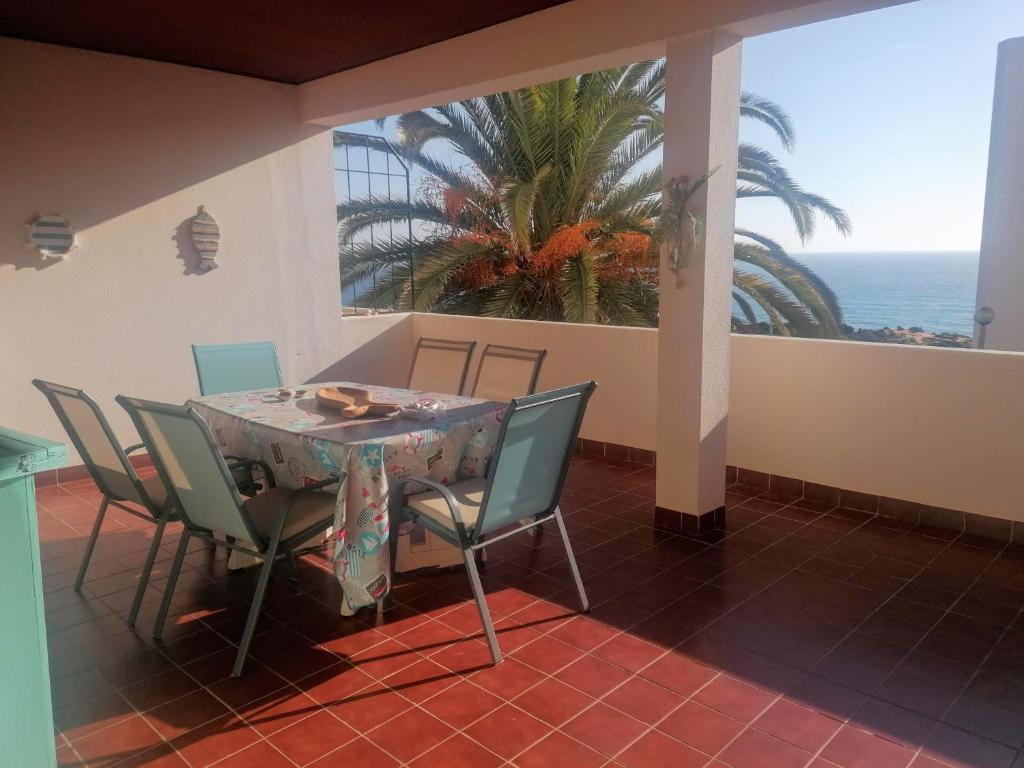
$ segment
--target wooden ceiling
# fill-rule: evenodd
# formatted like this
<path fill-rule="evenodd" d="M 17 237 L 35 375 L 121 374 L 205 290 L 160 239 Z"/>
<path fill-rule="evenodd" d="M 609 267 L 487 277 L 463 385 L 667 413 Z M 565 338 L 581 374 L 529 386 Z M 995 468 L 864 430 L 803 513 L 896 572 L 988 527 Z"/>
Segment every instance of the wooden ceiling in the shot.
<path fill-rule="evenodd" d="M 0 35 L 192 66 L 292 84 L 298 84 L 455 37 L 559 4 L 567 0 L 360 0 L 121 0 L 0 0 Z"/>

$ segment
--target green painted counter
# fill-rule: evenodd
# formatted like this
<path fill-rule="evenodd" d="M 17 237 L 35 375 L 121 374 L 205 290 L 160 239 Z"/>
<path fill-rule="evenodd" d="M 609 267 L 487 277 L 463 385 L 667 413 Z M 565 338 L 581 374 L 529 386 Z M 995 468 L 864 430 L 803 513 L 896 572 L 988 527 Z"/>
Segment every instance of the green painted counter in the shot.
<path fill-rule="evenodd" d="M 66 445 L 0 428 L 0 764 L 28 768 L 54 768 L 56 763 L 49 677 L 34 480 L 35 473 L 67 465 Z"/>

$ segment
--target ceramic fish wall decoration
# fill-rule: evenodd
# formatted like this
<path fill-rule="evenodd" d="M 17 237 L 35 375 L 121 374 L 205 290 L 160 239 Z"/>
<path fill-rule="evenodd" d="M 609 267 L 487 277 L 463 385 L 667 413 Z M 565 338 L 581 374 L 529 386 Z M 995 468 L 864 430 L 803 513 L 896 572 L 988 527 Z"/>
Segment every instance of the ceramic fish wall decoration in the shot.
<path fill-rule="evenodd" d="M 200 206 L 197 215 L 192 219 L 191 228 L 192 239 L 200 258 L 197 269 L 203 273 L 218 267 L 215 259 L 219 246 L 220 233 L 219 226 L 211 215 L 207 213 L 204 206 Z"/>
<path fill-rule="evenodd" d="M 75 233 L 66 218 L 58 214 L 44 214 L 39 216 L 27 226 L 28 232 L 28 241 L 25 246 L 36 249 L 44 258 L 52 258 L 58 260 L 65 260 L 68 252 L 76 246 Z"/>

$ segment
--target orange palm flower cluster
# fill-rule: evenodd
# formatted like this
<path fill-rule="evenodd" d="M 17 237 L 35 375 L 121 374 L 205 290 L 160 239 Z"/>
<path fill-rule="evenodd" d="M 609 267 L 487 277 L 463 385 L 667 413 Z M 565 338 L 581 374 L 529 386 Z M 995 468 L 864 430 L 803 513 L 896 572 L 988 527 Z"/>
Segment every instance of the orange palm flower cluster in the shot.
<path fill-rule="evenodd" d="M 590 245 L 589 233 L 598 227 L 598 221 L 588 220 L 576 224 L 563 227 L 556 231 L 539 250 L 535 252 L 531 260 L 531 270 L 538 274 L 545 275 L 554 272 L 567 260 L 579 254 L 582 250 Z"/>

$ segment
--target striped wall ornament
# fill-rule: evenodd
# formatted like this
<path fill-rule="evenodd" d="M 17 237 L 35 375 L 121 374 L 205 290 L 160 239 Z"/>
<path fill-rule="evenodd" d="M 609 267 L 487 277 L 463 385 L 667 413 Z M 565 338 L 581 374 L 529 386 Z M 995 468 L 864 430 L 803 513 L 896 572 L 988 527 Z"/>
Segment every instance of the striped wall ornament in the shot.
<path fill-rule="evenodd" d="M 65 260 L 67 255 L 76 245 L 76 235 L 66 218 L 59 214 L 41 214 L 27 226 L 28 238 L 26 246 L 34 249 L 46 259 Z"/>
<path fill-rule="evenodd" d="M 191 228 L 191 236 L 200 258 L 197 269 L 202 272 L 210 271 L 218 266 L 215 259 L 219 246 L 220 232 L 218 224 L 212 216 L 205 211 L 205 206 L 200 206 L 197 215 L 192 219 Z"/>

